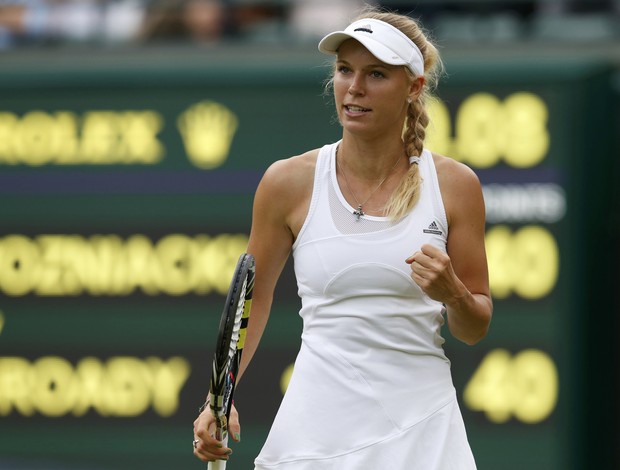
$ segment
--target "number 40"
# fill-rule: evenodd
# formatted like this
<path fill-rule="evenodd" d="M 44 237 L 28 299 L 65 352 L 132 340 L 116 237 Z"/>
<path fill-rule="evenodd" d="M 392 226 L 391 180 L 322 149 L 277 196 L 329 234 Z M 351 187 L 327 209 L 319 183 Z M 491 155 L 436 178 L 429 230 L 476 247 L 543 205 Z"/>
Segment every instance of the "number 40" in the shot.
<path fill-rule="evenodd" d="M 513 416 L 524 423 L 533 424 L 544 420 L 553 412 L 557 403 L 559 388 L 558 373 L 554 362 L 546 352 L 534 349 L 528 349 L 513 355 L 505 349 L 495 349 L 487 354 L 467 384 L 464 391 L 464 403 L 471 410 L 484 412 L 489 420 L 495 423 L 504 423 Z"/>

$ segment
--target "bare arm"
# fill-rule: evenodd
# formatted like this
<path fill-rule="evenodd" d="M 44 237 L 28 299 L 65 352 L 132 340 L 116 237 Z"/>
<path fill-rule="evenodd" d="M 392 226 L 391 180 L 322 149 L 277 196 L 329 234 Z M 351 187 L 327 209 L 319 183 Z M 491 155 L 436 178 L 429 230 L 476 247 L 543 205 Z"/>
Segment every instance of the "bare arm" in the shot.
<path fill-rule="evenodd" d="M 240 379 L 257 349 L 268 320 L 272 304 L 275 287 L 288 257 L 294 240 L 293 235 L 287 223 L 288 219 L 286 205 L 281 203 L 289 199 L 286 188 L 286 165 L 278 162 L 267 171 L 257 190 L 254 203 L 252 227 L 247 251 L 255 257 L 256 263 L 256 273 L 251 316 L 248 328 L 239 374 Z"/>
<path fill-rule="evenodd" d="M 267 323 L 276 285 L 293 245 L 306 217 L 312 192 L 317 151 L 310 151 L 305 154 L 274 163 L 267 171 L 257 190 L 254 204 L 253 219 L 249 243 L 247 251 L 256 257 L 256 278 L 253 297 L 251 318 L 249 323 L 239 377 L 245 371 L 256 350 Z"/>
<path fill-rule="evenodd" d="M 244 350 L 237 380 L 239 380 L 255 353 L 268 320 L 276 284 L 292 248 L 292 245 L 306 214 L 313 181 L 314 161 L 311 155 L 306 155 L 276 162 L 267 171 L 261 181 L 255 195 L 252 225 L 247 252 L 254 256 L 256 263 L 256 271 L 251 313 L 246 336 Z M 194 433 L 198 441 L 193 454 L 202 461 L 212 461 L 216 459 L 227 459 L 231 449 L 224 447 L 212 437 L 211 431 L 214 421 L 210 411 L 208 406 L 194 422 Z M 239 440 L 240 426 L 237 410 L 233 405 L 228 428 L 234 440 Z"/>
<path fill-rule="evenodd" d="M 448 219 L 449 229 L 447 244 L 447 255 L 434 246 L 425 245 L 408 260 L 412 265 L 412 279 L 432 298 L 445 304 L 448 312 L 448 326 L 455 337 L 468 344 L 474 344 L 482 339 L 487 333 L 492 315 L 492 303 L 489 289 L 488 272 L 484 242 L 485 215 L 484 206 L 480 184 L 474 173 L 466 166 L 444 157 L 436 157 L 440 185 Z"/>

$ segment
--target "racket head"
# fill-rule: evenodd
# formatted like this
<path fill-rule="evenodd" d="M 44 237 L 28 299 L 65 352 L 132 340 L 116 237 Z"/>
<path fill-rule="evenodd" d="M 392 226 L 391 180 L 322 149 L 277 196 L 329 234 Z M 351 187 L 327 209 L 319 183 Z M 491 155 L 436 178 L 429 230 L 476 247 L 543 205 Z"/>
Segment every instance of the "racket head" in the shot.
<path fill-rule="evenodd" d="M 227 295 L 220 321 L 213 362 L 210 386 L 210 407 L 216 422 L 216 438 L 220 440 L 225 439 L 227 435 L 227 425 L 230 413 L 236 380 L 245 339 L 245 334 L 250 313 L 255 271 L 255 262 L 252 255 L 245 253 L 240 256 L 235 269 Z"/>

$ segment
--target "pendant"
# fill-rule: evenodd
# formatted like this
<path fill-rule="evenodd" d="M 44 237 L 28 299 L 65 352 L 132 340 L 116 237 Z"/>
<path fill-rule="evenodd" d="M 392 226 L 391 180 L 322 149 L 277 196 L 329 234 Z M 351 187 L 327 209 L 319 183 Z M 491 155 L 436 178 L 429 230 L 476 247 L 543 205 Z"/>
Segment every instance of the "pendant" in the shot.
<path fill-rule="evenodd" d="M 357 216 L 356 217 L 356 220 L 359 221 L 361 216 L 365 215 L 362 209 L 362 205 L 358 205 L 358 209 L 353 211 L 353 215 Z"/>

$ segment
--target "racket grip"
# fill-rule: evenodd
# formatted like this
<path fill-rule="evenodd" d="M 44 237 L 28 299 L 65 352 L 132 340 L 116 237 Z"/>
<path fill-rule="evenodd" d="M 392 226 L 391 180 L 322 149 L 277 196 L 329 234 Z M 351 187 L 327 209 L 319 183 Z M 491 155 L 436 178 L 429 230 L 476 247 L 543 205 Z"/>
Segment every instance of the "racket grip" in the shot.
<path fill-rule="evenodd" d="M 210 470 L 225 470 L 227 462 L 223 460 L 217 460 L 213 462 L 209 462 L 207 469 Z"/>
<path fill-rule="evenodd" d="M 213 462 L 209 462 L 207 468 L 209 470 L 225 470 L 226 468 L 227 461 L 223 460 L 217 460 Z M 226 436 L 222 441 L 222 445 L 227 448 L 228 440 L 228 435 L 226 435 Z"/>

